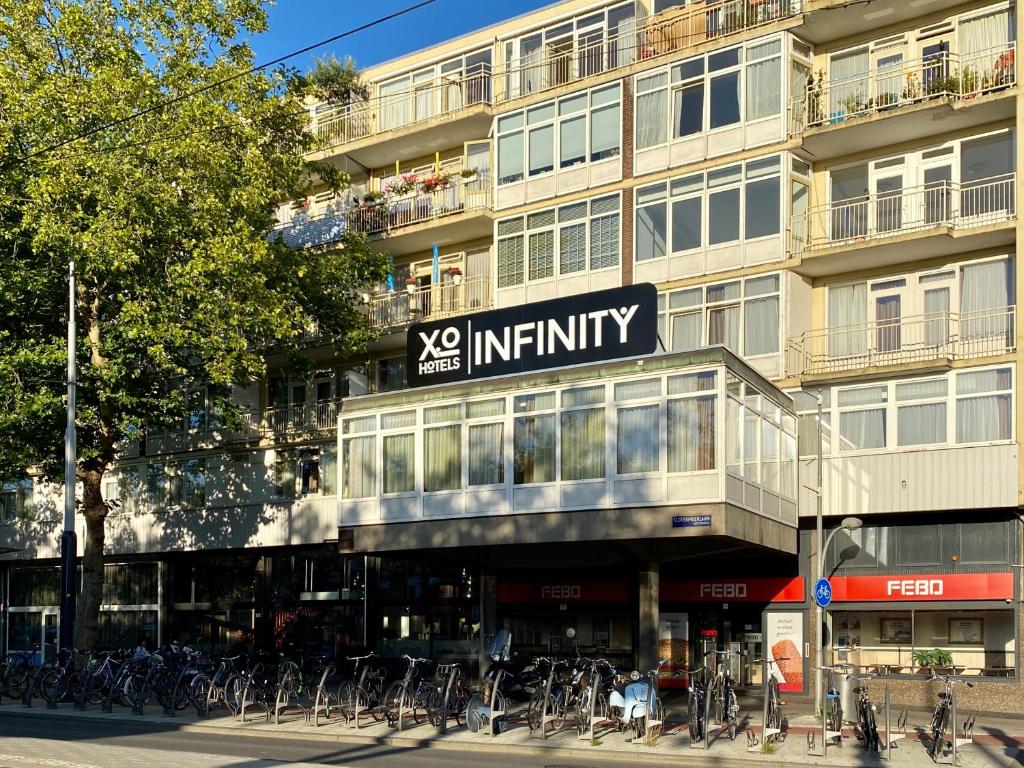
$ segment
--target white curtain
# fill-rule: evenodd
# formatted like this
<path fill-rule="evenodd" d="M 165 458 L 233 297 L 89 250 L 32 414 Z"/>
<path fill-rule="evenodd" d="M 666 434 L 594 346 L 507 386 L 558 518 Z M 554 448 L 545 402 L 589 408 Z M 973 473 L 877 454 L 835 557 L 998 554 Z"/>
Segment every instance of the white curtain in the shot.
<path fill-rule="evenodd" d="M 977 339 L 1007 334 L 1011 331 L 1008 313 L 999 312 L 1012 304 L 1010 265 L 1008 259 L 964 266 L 961 273 L 961 310 L 960 339 Z"/>
<path fill-rule="evenodd" d="M 541 35 L 537 35 L 529 38 L 525 38 L 520 41 L 521 87 L 521 94 L 528 94 L 542 90 L 543 74 L 543 56 Z"/>
<path fill-rule="evenodd" d="M 867 311 L 867 287 L 865 283 L 858 283 L 853 285 L 829 288 L 828 295 L 829 334 L 828 339 L 828 356 L 833 358 L 865 354 L 867 349 L 866 315 Z"/>
<path fill-rule="evenodd" d="M 410 85 L 408 78 L 403 79 L 379 85 L 379 92 L 380 105 L 379 114 L 379 126 L 381 130 L 389 129 L 405 125 L 410 122 L 410 108 L 411 100 L 408 93 Z"/>
<path fill-rule="evenodd" d="M 899 445 L 916 445 L 940 443 L 946 442 L 946 406 L 945 402 L 900 406 L 897 412 L 897 441 Z"/>
<path fill-rule="evenodd" d="M 566 411 L 561 414 L 561 479 L 568 480 L 596 479 L 605 477 L 605 456 L 604 435 L 605 429 L 604 408 Z"/>
<path fill-rule="evenodd" d="M 429 492 L 459 489 L 461 482 L 461 425 L 457 424 L 423 430 L 424 456 L 424 491 Z"/>
<path fill-rule="evenodd" d="M 637 44 L 636 37 L 636 20 L 634 4 L 630 4 L 609 10 L 608 17 L 608 51 L 609 67 L 613 68 L 625 66 L 635 61 Z"/>
<path fill-rule="evenodd" d="M 383 437 L 383 475 L 384 493 L 410 492 L 415 490 L 414 457 L 414 434 L 400 434 Z"/>
<path fill-rule="evenodd" d="M 720 344 L 726 346 L 736 354 L 740 354 L 740 310 L 739 306 L 708 309 L 708 344 L 713 345 Z"/>
<path fill-rule="evenodd" d="M 961 22 L 959 26 L 959 51 L 962 63 L 972 67 L 981 74 L 985 73 L 994 62 L 1001 50 L 1005 49 L 1010 41 L 1014 39 L 1014 32 L 1009 11 L 1005 9 L 1000 11 Z M 983 53 L 991 55 L 991 62 L 988 56 L 978 56 Z"/>
<path fill-rule="evenodd" d="M 880 448 L 885 447 L 885 409 L 872 409 L 862 411 L 844 412 L 840 414 L 840 433 L 842 450 L 850 450 Z"/>
<path fill-rule="evenodd" d="M 776 296 L 747 301 L 744 308 L 745 312 L 744 320 L 745 332 L 744 354 L 748 356 L 778 352 L 779 341 L 779 300 Z"/>
<path fill-rule="evenodd" d="M 363 498 L 376 495 L 375 436 L 370 436 L 348 438 L 344 441 L 343 472 L 345 477 L 344 498 Z M 294 461 L 289 461 L 290 470 L 280 480 L 291 485 L 291 493 L 294 493 Z M 286 489 L 286 496 L 292 495 Z"/>
<path fill-rule="evenodd" d="M 657 471 L 659 467 L 659 405 L 647 405 L 638 407 L 620 408 L 617 412 L 617 473 L 622 474 Z"/>
<path fill-rule="evenodd" d="M 337 451 L 336 446 L 328 445 L 320 448 L 319 460 L 320 466 L 320 476 L 322 484 L 322 491 L 324 495 L 337 495 Z"/>
<path fill-rule="evenodd" d="M 949 328 L 950 292 L 948 288 L 925 290 L 924 295 L 924 310 L 927 318 L 925 324 L 925 344 L 932 347 L 946 345 L 949 340 Z"/>
<path fill-rule="evenodd" d="M 746 79 L 746 120 L 751 121 L 779 114 L 781 107 L 781 90 L 782 86 L 781 65 L 781 58 L 775 58 L 756 62 L 747 66 Z"/>
<path fill-rule="evenodd" d="M 643 149 L 665 143 L 667 139 L 668 105 L 668 91 L 662 88 L 652 92 L 639 95 L 637 99 L 636 130 L 636 149 Z"/>
<path fill-rule="evenodd" d="M 546 415 L 516 418 L 514 436 L 514 483 L 519 484 L 550 482 L 555 479 L 555 415 Z"/>
<path fill-rule="evenodd" d="M 763 486 L 766 490 L 776 493 L 780 490 L 779 468 L 780 442 L 780 429 L 772 422 L 764 420 L 761 425 L 761 455 L 760 459 L 763 469 Z"/>
<path fill-rule="evenodd" d="M 477 424 L 469 427 L 469 458 L 469 486 L 496 484 L 504 484 L 504 456 L 503 452 L 504 430 L 504 423 Z"/>
<path fill-rule="evenodd" d="M 831 59 L 829 77 L 830 84 L 829 93 L 829 104 L 830 116 L 837 113 L 846 114 L 857 110 L 867 102 L 867 91 L 869 67 L 869 51 L 865 48 L 833 55 Z"/>
<path fill-rule="evenodd" d="M 956 419 L 957 423 L 957 443 L 965 443 L 1009 439 L 1011 432 L 1011 396 L 1007 394 L 958 399 Z"/>
<path fill-rule="evenodd" d="M 715 469 L 715 415 L 716 399 L 714 395 L 668 401 L 667 415 L 667 436 L 668 472 L 688 472 Z"/>
<path fill-rule="evenodd" d="M 671 351 L 682 351 L 695 349 L 701 346 L 701 311 L 673 315 L 671 319 Z"/>

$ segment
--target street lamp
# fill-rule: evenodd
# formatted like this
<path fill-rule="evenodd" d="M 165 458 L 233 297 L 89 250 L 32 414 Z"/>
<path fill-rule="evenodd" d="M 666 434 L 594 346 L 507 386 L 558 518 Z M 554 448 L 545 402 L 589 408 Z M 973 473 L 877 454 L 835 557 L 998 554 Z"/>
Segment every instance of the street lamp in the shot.
<path fill-rule="evenodd" d="M 839 527 L 831 531 L 821 547 L 819 547 L 817 555 L 817 581 L 822 579 L 824 575 L 824 555 L 836 534 L 842 530 L 850 532 L 860 529 L 863 525 L 862 519 L 855 517 L 846 517 L 841 520 Z M 825 640 L 823 628 L 824 624 L 824 612 L 822 606 L 816 602 L 817 611 L 818 651 L 818 663 L 816 667 L 816 712 L 821 712 L 822 669 L 825 647 Z M 819 516 L 819 526 L 818 530 L 820 543 L 821 528 Z"/>
<path fill-rule="evenodd" d="M 77 539 L 75 529 L 75 500 L 77 455 L 76 432 L 76 391 L 77 377 L 76 370 L 75 263 L 73 259 L 69 262 L 69 313 L 67 333 L 67 405 L 65 447 L 64 522 L 60 545 L 60 569 L 59 638 L 55 656 L 59 657 L 61 648 L 74 648 L 74 629 L 76 614 L 77 582 Z"/>

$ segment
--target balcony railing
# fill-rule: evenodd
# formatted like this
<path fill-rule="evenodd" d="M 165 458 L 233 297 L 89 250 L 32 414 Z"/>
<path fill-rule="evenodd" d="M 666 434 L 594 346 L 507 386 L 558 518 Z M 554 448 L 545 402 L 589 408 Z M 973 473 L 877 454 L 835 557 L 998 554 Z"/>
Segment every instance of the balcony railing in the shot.
<path fill-rule="evenodd" d="M 299 214 L 275 227 L 287 244 L 296 247 L 308 247 L 327 244 L 338 239 L 348 230 L 371 235 L 386 235 L 400 228 L 474 210 L 489 210 L 491 206 L 491 180 L 489 175 L 478 174 L 468 179 L 457 178 L 447 187 L 429 192 L 418 192 L 395 198 L 385 197 L 378 201 L 340 209 L 330 208 L 313 215 Z"/>
<path fill-rule="evenodd" d="M 262 412 L 260 424 L 261 433 L 266 436 L 330 431 L 337 428 L 337 418 L 341 402 L 340 398 L 268 408 Z"/>
<path fill-rule="evenodd" d="M 500 103 L 630 65 L 637 61 L 650 59 L 771 23 L 800 13 L 803 0 L 709 0 L 656 14 L 641 21 L 622 26 L 627 28 L 617 34 L 605 36 L 597 29 L 591 34 L 580 32 L 575 46 L 567 35 L 562 46 L 558 41 L 549 41 L 547 47 L 522 56 L 494 74 L 495 103 Z"/>
<path fill-rule="evenodd" d="M 791 376 L 822 375 L 871 367 L 900 365 L 942 359 L 949 361 L 1001 354 L 1015 351 L 1015 306 L 968 313 L 941 312 L 923 315 L 880 320 L 859 324 L 810 331 L 788 341 L 787 348 L 787 374 Z"/>
<path fill-rule="evenodd" d="M 959 55 L 948 53 L 894 64 L 888 67 L 881 66 L 869 73 L 808 84 L 806 92 L 795 97 L 792 108 L 791 131 L 796 134 L 807 128 L 841 124 L 849 120 L 946 97 L 967 100 L 1015 85 L 1015 40 L 1007 44 L 971 54 Z"/>
<path fill-rule="evenodd" d="M 422 286 L 414 286 L 414 291 L 402 290 L 383 293 L 371 297 L 368 307 L 369 326 L 378 330 L 400 328 L 415 322 L 444 318 L 491 308 L 491 281 L 486 275 L 464 279 L 457 285 L 451 282 Z"/>
<path fill-rule="evenodd" d="M 321 107 L 311 115 L 313 131 L 326 147 L 331 147 L 458 112 L 463 109 L 477 105 L 490 105 L 492 101 L 492 75 L 489 65 L 476 65 L 473 72 L 461 77 L 442 77 L 439 83 L 432 82 L 397 93 L 377 95 L 370 99 L 343 106 Z"/>
<path fill-rule="evenodd" d="M 881 192 L 810 209 L 804 214 L 794 214 L 790 239 L 790 251 L 794 255 L 807 251 L 902 235 L 911 232 L 939 227 L 966 228 L 995 224 L 1015 218 L 1015 173 L 967 183 L 943 181 L 925 185 Z"/>

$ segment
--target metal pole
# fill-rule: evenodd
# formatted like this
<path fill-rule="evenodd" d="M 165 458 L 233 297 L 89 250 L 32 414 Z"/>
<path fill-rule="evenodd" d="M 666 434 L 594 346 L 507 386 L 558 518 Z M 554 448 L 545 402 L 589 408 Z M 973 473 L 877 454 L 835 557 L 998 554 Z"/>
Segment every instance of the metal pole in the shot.
<path fill-rule="evenodd" d="M 823 537 L 823 444 L 822 421 L 822 401 L 821 392 L 817 393 L 817 403 L 816 422 L 817 430 L 817 482 L 816 505 L 816 563 L 817 579 L 822 579 L 824 568 Z M 823 610 L 815 599 L 816 608 L 817 634 L 817 651 L 815 697 L 815 703 L 816 713 L 824 719 L 824 714 L 822 710 L 822 672 L 821 668 L 824 664 L 824 655 Z"/>
<path fill-rule="evenodd" d="M 75 531 L 75 503 L 77 455 L 76 446 L 76 357 L 75 266 L 73 258 L 69 264 L 69 315 L 67 331 L 67 414 L 65 444 L 64 523 L 60 546 L 60 581 L 61 593 L 59 611 L 59 629 L 58 656 L 61 648 L 74 648 L 74 630 L 76 613 L 77 579 L 76 557 L 77 553 L 77 539 Z"/>

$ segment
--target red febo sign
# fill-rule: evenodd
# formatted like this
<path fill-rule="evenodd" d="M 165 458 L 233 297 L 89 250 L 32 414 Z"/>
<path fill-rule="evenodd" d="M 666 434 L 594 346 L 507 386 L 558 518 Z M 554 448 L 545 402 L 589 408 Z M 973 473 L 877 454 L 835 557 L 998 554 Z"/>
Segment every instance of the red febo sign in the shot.
<path fill-rule="evenodd" d="M 803 602 L 805 598 L 804 591 L 804 581 L 802 577 L 782 577 L 776 578 L 670 580 L 662 581 L 660 587 L 660 600 L 666 602 Z"/>
<path fill-rule="evenodd" d="M 568 581 L 564 582 L 538 583 L 508 582 L 499 584 L 498 599 L 500 603 L 560 604 L 565 603 L 620 603 L 628 601 L 628 589 L 625 582 L 617 581 Z"/>
<path fill-rule="evenodd" d="M 919 574 L 852 576 L 838 576 L 830 578 L 833 602 L 849 601 L 884 602 L 899 601 L 1004 600 L 1013 598 L 1013 578 L 1011 573 L 961 573 L 957 574 Z"/>

